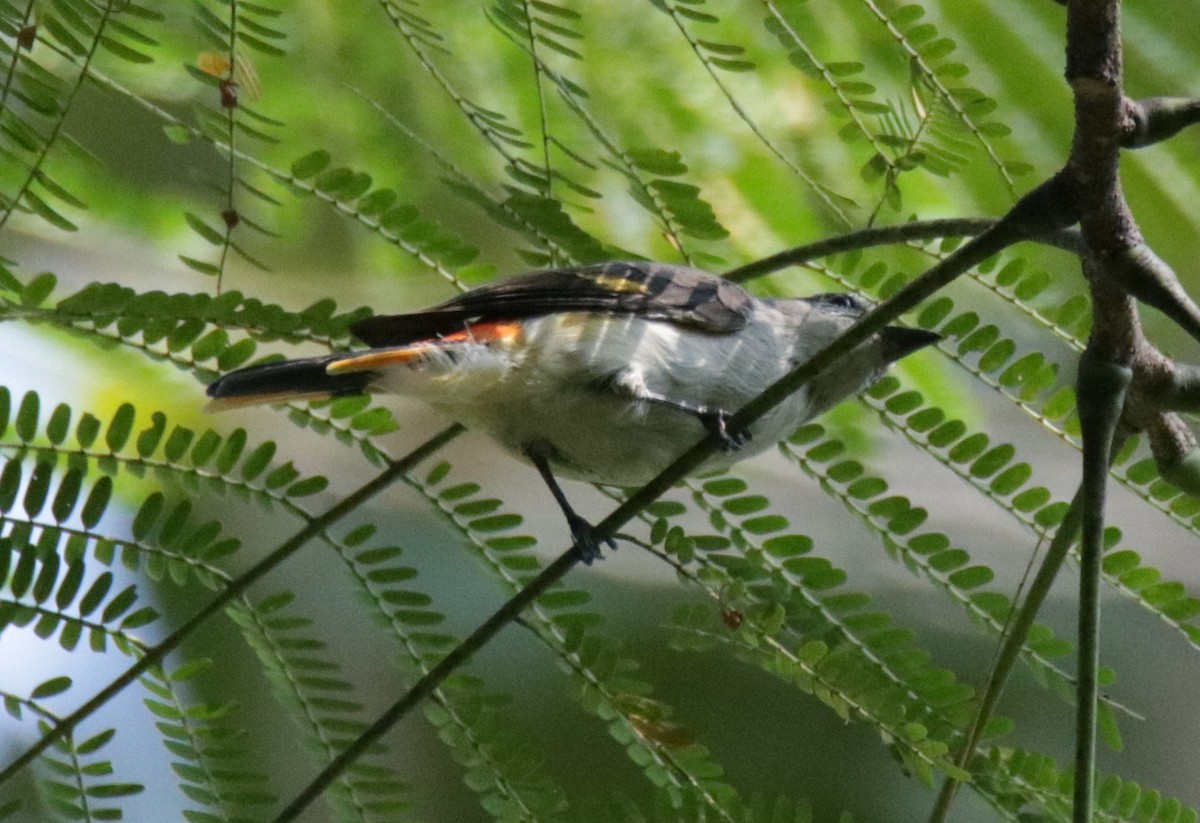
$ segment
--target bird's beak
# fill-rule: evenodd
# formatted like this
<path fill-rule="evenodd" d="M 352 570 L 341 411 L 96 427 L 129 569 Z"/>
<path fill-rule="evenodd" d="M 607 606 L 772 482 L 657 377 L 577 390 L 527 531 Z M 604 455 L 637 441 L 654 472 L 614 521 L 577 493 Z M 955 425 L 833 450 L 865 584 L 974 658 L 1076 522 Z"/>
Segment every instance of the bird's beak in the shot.
<path fill-rule="evenodd" d="M 886 362 L 892 363 L 920 349 L 933 344 L 941 340 L 941 336 L 935 333 L 919 329 L 913 329 L 901 327 L 885 327 L 881 333 L 883 345 L 883 352 Z"/>

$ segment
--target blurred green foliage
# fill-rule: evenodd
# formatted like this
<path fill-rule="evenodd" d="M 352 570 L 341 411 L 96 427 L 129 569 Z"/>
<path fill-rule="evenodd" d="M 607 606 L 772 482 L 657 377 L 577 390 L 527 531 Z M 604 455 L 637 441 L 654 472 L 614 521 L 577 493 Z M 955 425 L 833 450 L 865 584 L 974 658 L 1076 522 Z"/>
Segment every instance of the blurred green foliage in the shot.
<path fill-rule="evenodd" d="M 56 673 L 27 684 L 5 667 L 0 686 L 19 749 L 101 684 L 82 681 L 93 654 L 129 663 L 250 564 L 434 428 L 417 412 L 359 398 L 218 420 L 201 414 L 202 382 L 263 354 L 349 347 L 348 322 L 365 312 L 414 310 L 461 288 L 528 268 L 630 256 L 689 263 L 717 271 L 849 229 L 939 217 L 998 215 L 1063 162 L 1072 133 L 1069 92 L 1062 80 L 1063 8 L 1046 0 L 905 3 L 894 0 L 662 0 L 633 4 L 497 0 L 493 3 L 0 0 L 0 318 L 35 362 L 0 388 L 0 643 L 33 643 Z M 1076 261 L 1061 252 L 1022 247 L 990 263 L 911 319 L 946 336 L 944 346 L 792 438 L 781 461 L 681 488 L 634 529 L 650 560 L 634 545 L 557 591 L 425 705 L 425 727 L 411 721 L 330 790 L 330 819 L 747 820 L 913 819 L 924 815 L 969 716 L 1026 558 L 1061 519 L 1078 441 L 1070 377 L 1090 320 Z M 467 439 L 413 473 L 409 491 L 326 531 L 283 573 L 231 606 L 216 628 L 134 686 L 146 709 L 61 742 L 23 780 L 0 785 L 0 819 L 156 819 L 263 820 L 296 790 L 295 772 L 322 764 L 541 564 L 563 536 L 480 441 Z M 1064 820 L 1070 778 L 1061 767 L 1070 731 L 1056 726 L 1071 688 L 1063 618 L 1038 626 L 1024 653 L 1028 671 L 982 749 L 960 819 Z M 1135 552 L 1114 527 L 1105 572 L 1126 620 L 1142 620 L 1156 658 L 1131 660 L 1132 684 L 1104 705 L 1112 747 L 1127 702 L 1159 722 L 1131 745 L 1153 748 L 1187 710 L 1148 698 L 1198 646 L 1200 601 L 1168 553 Z M 1194 134 L 1124 158 L 1127 191 L 1150 243 L 1190 282 L 1200 175 Z M 1135 95 L 1186 95 L 1200 65 L 1200 36 L 1190 3 L 1126 7 L 1128 89 Z M 963 240 L 954 236 L 815 260 L 751 284 L 765 294 L 851 288 L 877 300 Z M 1153 761 L 1112 759 L 1100 794 L 1107 820 L 1195 821 L 1196 776 Z M 1165 482 L 1135 442 L 1114 470 L 1130 495 L 1134 538 L 1165 525 L 1169 546 L 1195 543 L 1200 505 Z M 119 745 L 169 752 L 172 772 L 156 777 Z M 913 572 L 898 585 L 880 567 Z"/>

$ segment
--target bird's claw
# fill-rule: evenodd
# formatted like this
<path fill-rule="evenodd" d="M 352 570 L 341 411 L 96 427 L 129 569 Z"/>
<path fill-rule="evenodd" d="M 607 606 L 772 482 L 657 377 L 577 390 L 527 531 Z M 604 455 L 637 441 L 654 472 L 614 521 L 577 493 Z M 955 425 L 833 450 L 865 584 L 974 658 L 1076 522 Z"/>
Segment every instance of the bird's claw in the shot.
<path fill-rule="evenodd" d="M 582 563 L 589 566 L 596 560 L 603 558 L 602 543 L 614 550 L 618 547 L 615 541 L 611 536 L 603 537 L 593 525 L 582 517 L 577 515 L 567 518 L 573 541 L 573 548 Z"/>
<path fill-rule="evenodd" d="M 732 430 L 729 424 L 731 416 L 728 412 L 722 411 L 708 412 L 702 417 L 702 421 L 710 434 L 717 438 L 724 450 L 731 452 L 737 451 L 744 447 L 751 439 L 751 435 L 748 429 Z"/>

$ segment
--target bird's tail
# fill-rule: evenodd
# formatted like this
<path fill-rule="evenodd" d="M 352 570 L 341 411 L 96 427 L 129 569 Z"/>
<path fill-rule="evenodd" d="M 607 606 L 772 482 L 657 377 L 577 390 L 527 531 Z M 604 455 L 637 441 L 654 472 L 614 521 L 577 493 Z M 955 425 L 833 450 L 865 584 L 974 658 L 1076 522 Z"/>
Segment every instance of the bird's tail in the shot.
<path fill-rule="evenodd" d="M 496 346 L 502 348 L 520 339 L 521 327 L 515 323 L 484 322 L 473 324 L 459 332 L 393 346 L 256 365 L 230 372 L 208 386 L 209 411 L 252 405 L 364 394 L 377 379 L 385 377 L 387 391 L 396 393 L 419 392 L 428 388 L 432 379 L 460 369 L 463 359 Z"/>
<path fill-rule="evenodd" d="M 378 374 L 373 370 L 359 370 L 337 373 L 329 367 L 348 358 L 341 354 L 255 365 L 228 373 L 208 386 L 207 393 L 212 400 L 207 407 L 211 410 L 220 410 L 250 405 L 277 403 L 293 400 L 316 400 L 364 393 Z"/>

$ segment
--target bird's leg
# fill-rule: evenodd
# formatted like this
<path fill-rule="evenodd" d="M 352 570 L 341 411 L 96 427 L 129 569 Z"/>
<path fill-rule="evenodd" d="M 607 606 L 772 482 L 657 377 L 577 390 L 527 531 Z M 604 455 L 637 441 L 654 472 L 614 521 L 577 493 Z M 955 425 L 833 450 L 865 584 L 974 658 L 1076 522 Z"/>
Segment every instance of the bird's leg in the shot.
<path fill-rule="evenodd" d="M 732 414 L 724 409 L 700 404 L 692 404 L 682 401 L 677 401 L 652 392 L 644 392 L 641 399 L 683 412 L 692 416 L 700 422 L 708 433 L 717 438 L 723 448 L 727 451 L 738 451 L 752 439 L 748 428 L 735 431 L 730 429 L 729 424 Z"/>
<path fill-rule="evenodd" d="M 584 565 L 590 565 L 596 559 L 602 558 L 601 537 L 591 523 L 576 513 L 570 504 L 554 476 L 547 459 L 542 450 L 532 447 L 526 450 L 526 455 L 539 472 L 566 518 L 572 537 L 575 549 Z M 617 548 L 615 541 L 609 536 L 603 540 L 612 550 Z"/>
<path fill-rule="evenodd" d="M 715 437 L 726 451 L 737 451 L 746 445 L 751 438 L 749 430 L 732 431 L 728 424 L 733 414 L 722 408 L 673 399 L 649 389 L 639 371 L 632 369 L 624 369 L 608 376 L 600 384 L 600 388 L 631 400 L 647 402 L 682 412 L 696 419 L 710 435 Z"/>

